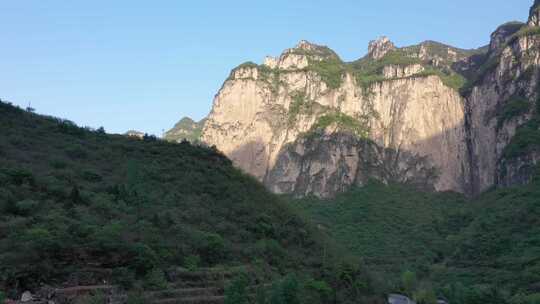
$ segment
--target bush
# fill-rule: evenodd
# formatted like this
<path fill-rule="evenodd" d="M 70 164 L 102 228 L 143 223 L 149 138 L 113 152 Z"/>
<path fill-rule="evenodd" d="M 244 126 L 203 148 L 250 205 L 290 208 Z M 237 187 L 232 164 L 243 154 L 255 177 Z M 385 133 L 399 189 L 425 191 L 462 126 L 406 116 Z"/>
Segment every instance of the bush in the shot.
<path fill-rule="evenodd" d="M 8 175 L 12 183 L 18 186 L 19 186 L 26 183 L 30 185 L 34 185 L 35 184 L 35 180 L 33 175 L 30 171 L 23 169 L 8 169 L 4 171 L 6 175 Z"/>
<path fill-rule="evenodd" d="M 525 98 L 517 96 L 514 96 L 507 101 L 500 112 L 498 113 L 497 118 L 497 131 L 504 125 L 504 123 L 516 117 L 524 114 L 528 112 L 530 108 L 530 102 Z"/>
<path fill-rule="evenodd" d="M 87 158 L 88 155 L 86 151 L 82 146 L 78 145 L 74 145 L 69 147 L 65 150 L 67 156 L 73 159 L 83 159 Z"/>
<path fill-rule="evenodd" d="M 321 78 L 323 82 L 325 82 L 330 89 L 336 89 L 340 87 L 343 81 L 343 78 L 346 71 L 346 68 L 342 61 L 338 59 L 327 59 L 320 61 L 314 60 L 309 63 L 308 69 L 309 69 L 317 73 Z"/>
<path fill-rule="evenodd" d="M 206 235 L 205 237 L 203 246 L 200 249 L 201 254 L 205 260 L 212 264 L 218 263 L 220 261 L 225 257 L 225 244 L 223 239 L 220 235 L 211 233 Z"/>
<path fill-rule="evenodd" d="M 248 292 L 247 294 L 248 280 L 247 275 L 241 274 L 234 278 L 231 282 L 225 289 L 225 299 L 224 304 L 248 304 Z"/>
<path fill-rule="evenodd" d="M 133 291 L 128 293 L 126 304 L 144 304 L 148 303 L 143 294 L 139 291 Z"/>
<path fill-rule="evenodd" d="M 201 259 L 199 255 L 191 255 L 184 258 L 184 267 L 190 271 L 195 271 L 198 269 L 201 262 Z"/>
<path fill-rule="evenodd" d="M 76 304 L 105 304 L 106 302 L 106 298 L 104 294 L 100 292 L 96 292 L 95 294 L 87 295 L 81 297 L 76 299 L 74 302 Z"/>
<path fill-rule="evenodd" d="M 102 177 L 97 173 L 90 170 L 86 170 L 82 172 L 82 178 L 87 181 L 92 182 L 98 182 L 102 180 Z"/>
<path fill-rule="evenodd" d="M 299 295 L 299 285 L 297 280 L 294 275 L 287 275 L 284 279 L 276 283 L 272 284 L 270 295 L 270 304 L 300 304 Z"/>
<path fill-rule="evenodd" d="M 265 257 L 266 261 L 272 265 L 279 266 L 281 260 L 285 254 L 285 250 L 283 248 L 276 240 L 272 239 L 265 239 L 258 241 L 255 245 L 255 251 L 257 255 Z"/>
<path fill-rule="evenodd" d="M 154 268 L 154 269 L 147 273 L 147 274 L 144 278 L 144 286 L 146 289 L 155 290 L 162 290 L 166 288 L 167 288 L 167 280 L 166 280 L 164 272 L 160 269 L 158 268 Z"/>
<path fill-rule="evenodd" d="M 130 289 L 133 287 L 136 280 L 135 275 L 135 273 L 129 269 L 125 267 L 121 267 L 113 269 L 113 275 L 112 273 L 114 283 L 119 285 L 125 289 Z"/>
<path fill-rule="evenodd" d="M 414 292 L 413 297 L 415 301 L 419 304 L 436 304 L 437 302 L 437 297 L 434 291 L 431 287 L 423 287 L 418 290 Z"/>
<path fill-rule="evenodd" d="M 39 205 L 39 203 L 35 201 L 30 199 L 25 199 L 27 200 L 20 201 L 15 204 L 15 207 L 18 215 L 27 216 L 31 214 L 32 214 Z"/>
<path fill-rule="evenodd" d="M 310 292 L 310 291 L 315 294 L 309 302 L 312 303 L 329 303 L 333 292 L 332 288 L 324 281 L 320 281 L 312 279 L 307 282 L 305 286 L 308 292 Z"/>
<path fill-rule="evenodd" d="M 404 293 L 410 296 L 412 296 L 414 292 L 416 289 L 417 280 L 416 275 L 414 272 L 410 271 L 406 271 L 402 274 L 401 279 L 402 288 L 404 292 Z"/>
<path fill-rule="evenodd" d="M 528 294 L 519 293 L 511 298 L 509 302 L 511 303 L 509 304 L 540 304 L 540 293 L 535 293 L 527 295 Z"/>
<path fill-rule="evenodd" d="M 51 167 L 53 167 L 55 169 L 65 169 L 67 167 L 67 163 L 65 161 L 56 159 L 50 162 Z"/>

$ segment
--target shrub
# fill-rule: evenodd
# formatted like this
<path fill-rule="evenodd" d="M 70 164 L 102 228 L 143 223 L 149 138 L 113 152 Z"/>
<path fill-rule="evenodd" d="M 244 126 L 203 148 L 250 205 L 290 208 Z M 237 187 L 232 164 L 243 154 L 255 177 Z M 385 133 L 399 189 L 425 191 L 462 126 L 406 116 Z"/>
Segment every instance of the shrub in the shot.
<path fill-rule="evenodd" d="M 318 118 L 317 122 L 313 125 L 312 130 L 316 130 L 318 129 L 323 130 L 332 124 L 336 124 L 337 128 L 342 131 L 348 131 L 360 137 L 367 137 L 369 132 L 367 125 L 361 122 L 361 121 L 350 116 L 339 112 L 329 113 Z"/>
<path fill-rule="evenodd" d="M 125 267 L 114 268 L 112 274 L 113 280 L 115 283 L 126 289 L 131 289 L 133 286 L 136 280 L 135 275 L 135 273 L 129 269 Z"/>
<path fill-rule="evenodd" d="M 288 275 L 280 281 L 274 283 L 271 288 L 270 295 L 270 304 L 300 304 L 299 295 L 299 285 L 297 280 L 294 275 Z"/>
<path fill-rule="evenodd" d="M 320 281 L 312 279 L 307 282 L 305 288 L 306 286 L 307 291 L 312 291 L 316 296 L 315 303 L 329 303 L 333 292 L 332 288 L 324 281 Z"/>
<path fill-rule="evenodd" d="M 82 172 L 82 178 L 87 181 L 92 182 L 98 182 L 102 180 L 102 177 L 97 173 L 90 170 L 86 170 Z"/>
<path fill-rule="evenodd" d="M 167 288 L 167 280 L 166 280 L 164 272 L 160 269 L 159 268 L 155 268 L 148 272 L 144 278 L 144 286 L 146 289 L 157 290 L 162 290 L 166 288 Z"/>
<path fill-rule="evenodd" d="M 65 161 L 57 159 L 50 162 L 51 167 L 55 168 L 56 169 L 65 169 L 67 167 L 67 163 Z"/>
<path fill-rule="evenodd" d="M 527 294 L 520 293 L 518 294 L 513 296 L 510 300 L 510 304 L 540 304 L 540 293 L 535 293 L 527 295 Z"/>
<path fill-rule="evenodd" d="M 200 252 L 204 259 L 210 263 L 217 263 L 224 258 L 225 254 L 225 246 L 223 238 L 217 234 L 212 233 L 206 235 L 202 247 L 200 248 Z"/>
<path fill-rule="evenodd" d="M 198 269 L 201 262 L 201 259 L 199 255 L 191 255 L 184 258 L 184 267 L 188 269 L 190 271 L 195 271 Z"/>
<path fill-rule="evenodd" d="M 323 82 L 325 82 L 330 89 L 336 89 L 341 86 L 346 69 L 343 63 L 338 59 L 326 59 L 321 61 L 315 60 L 310 61 L 308 69 L 313 71 L 318 74 L 321 78 Z"/>
<path fill-rule="evenodd" d="M 528 112 L 530 108 L 530 104 L 527 99 L 519 96 L 513 96 L 505 103 L 503 107 L 499 112 L 497 116 L 497 129 L 500 129 L 504 124 L 506 122 L 516 117 L 524 114 Z"/>
<path fill-rule="evenodd" d="M 401 281 L 403 292 L 410 296 L 413 295 L 413 294 L 416 289 L 417 280 L 416 275 L 414 272 L 410 271 L 405 271 L 401 277 Z"/>
<path fill-rule="evenodd" d="M 126 304 L 144 304 L 148 303 L 141 291 L 133 291 L 128 293 L 128 298 L 127 296 Z"/>
<path fill-rule="evenodd" d="M 503 154 L 505 158 L 510 159 L 518 157 L 523 155 L 527 153 L 532 149 L 540 146 L 540 118 L 533 118 L 523 125 L 518 128 L 515 135 L 511 140 L 509 144 L 505 148 Z"/>
<path fill-rule="evenodd" d="M 272 239 L 265 239 L 257 241 L 255 245 L 255 250 L 256 254 L 260 256 L 264 256 L 269 263 L 274 265 L 278 265 L 285 254 L 285 250 L 283 248 L 276 240 Z"/>
<path fill-rule="evenodd" d="M 18 214 L 23 216 L 27 216 L 33 213 L 34 210 L 38 207 L 39 203 L 35 201 L 30 199 L 25 199 L 27 200 L 20 201 L 15 204 L 15 207 Z"/>
<path fill-rule="evenodd" d="M 28 185 L 33 185 L 35 184 L 35 180 L 33 175 L 30 171 L 23 169 L 8 169 L 4 171 L 6 175 L 8 175 L 12 183 L 19 186 L 25 183 L 30 184 Z"/>
<path fill-rule="evenodd" d="M 225 289 L 225 299 L 224 304 L 248 304 L 248 293 L 247 295 L 248 280 L 247 275 L 243 274 L 237 275 Z"/>
<path fill-rule="evenodd" d="M 288 114 L 288 119 L 289 125 L 293 125 L 296 121 L 298 115 L 305 109 L 309 107 L 309 102 L 305 93 L 301 92 L 296 92 L 291 96 L 292 98 L 292 102 L 289 107 Z"/>
<path fill-rule="evenodd" d="M 73 145 L 65 149 L 65 151 L 67 156 L 73 159 L 82 159 L 86 158 L 88 154 L 87 153 L 85 149 L 80 145 Z"/>
<path fill-rule="evenodd" d="M 76 304 L 105 304 L 106 302 L 106 298 L 104 294 L 100 292 L 96 292 L 95 294 L 86 295 L 76 299 L 74 302 Z"/>

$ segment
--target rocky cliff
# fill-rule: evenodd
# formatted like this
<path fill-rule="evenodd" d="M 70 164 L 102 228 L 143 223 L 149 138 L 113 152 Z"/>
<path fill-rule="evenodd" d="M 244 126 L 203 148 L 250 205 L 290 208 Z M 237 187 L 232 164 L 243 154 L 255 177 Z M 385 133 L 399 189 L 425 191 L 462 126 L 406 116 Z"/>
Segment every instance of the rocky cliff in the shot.
<path fill-rule="evenodd" d="M 474 50 L 464 50 L 431 41 L 399 49 L 386 37 L 370 42 L 367 56 L 353 62 L 343 62 L 336 53 L 326 47 L 303 41 L 293 48 L 285 51 L 277 58 L 267 57 L 262 65 L 245 63 L 233 70 L 215 98 L 212 110 L 204 126 L 202 140 L 224 152 L 240 167 L 262 181 L 274 192 L 329 197 L 354 185 L 361 185 L 371 178 L 387 182 L 408 183 L 419 187 L 441 191 L 449 190 L 475 194 L 495 184 L 507 185 L 527 181 L 533 166 L 538 160 L 534 142 L 523 149 L 514 147 L 525 144 L 512 142 L 521 131 L 537 135 L 535 107 L 540 45 L 538 9 L 534 5 L 528 23 L 507 23 L 493 33 L 490 46 Z"/>

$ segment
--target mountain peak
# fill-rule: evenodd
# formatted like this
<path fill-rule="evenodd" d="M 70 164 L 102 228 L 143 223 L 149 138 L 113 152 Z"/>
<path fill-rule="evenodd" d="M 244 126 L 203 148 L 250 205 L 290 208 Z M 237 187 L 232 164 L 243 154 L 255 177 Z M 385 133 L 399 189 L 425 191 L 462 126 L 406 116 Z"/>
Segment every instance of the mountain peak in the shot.
<path fill-rule="evenodd" d="M 176 123 L 172 129 L 166 132 L 164 138 L 169 141 L 176 142 L 180 142 L 184 140 L 187 140 L 191 142 L 197 142 L 200 138 L 206 119 L 204 119 L 198 122 L 195 121 L 189 117 L 183 117 L 180 121 Z"/>
<path fill-rule="evenodd" d="M 381 37 L 375 40 L 370 41 L 368 49 L 368 56 L 371 58 L 375 59 L 379 59 L 385 56 L 388 52 L 393 50 L 396 48 L 394 44 L 388 37 L 384 36 Z"/>
<path fill-rule="evenodd" d="M 535 0 L 530 10 L 529 14 L 528 25 L 531 26 L 540 26 L 540 0 Z"/>
<path fill-rule="evenodd" d="M 312 50 L 318 47 L 318 45 L 312 43 L 306 40 L 301 40 L 296 46 L 295 48 L 297 49 Z"/>

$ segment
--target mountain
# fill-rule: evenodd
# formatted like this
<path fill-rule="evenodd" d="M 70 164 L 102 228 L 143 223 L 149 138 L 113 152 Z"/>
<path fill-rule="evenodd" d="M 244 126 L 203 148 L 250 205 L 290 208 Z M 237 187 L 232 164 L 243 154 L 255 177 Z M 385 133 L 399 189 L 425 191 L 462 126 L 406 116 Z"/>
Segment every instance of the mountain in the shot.
<path fill-rule="evenodd" d="M 398 48 L 386 37 L 371 42 L 367 56 L 352 62 L 344 62 L 328 47 L 302 41 L 296 47 L 286 50 L 277 58 L 267 57 L 262 65 L 247 62 L 234 69 L 216 96 L 202 134 L 202 141 L 223 151 L 235 164 L 261 181 L 273 192 L 303 196 L 312 194 L 321 197 L 331 197 L 352 187 L 365 185 L 372 178 L 383 182 L 408 184 L 424 190 L 453 191 L 476 196 L 493 186 L 508 186 L 528 183 L 540 156 L 539 150 L 538 93 L 540 43 L 538 9 L 535 3 L 527 23 L 513 22 L 502 25 L 492 34 L 490 45 L 473 50 L 465 50 L 430 41 L 411 46 Z"/>
<path fill-rule="evenodd" d="M 354 280 L 367 281 L 368 274 L 359 270 L 356 260 L 350 259 L 330 239 L 291 210 L 282 199 L 268 192 L 262 184 L 232 166 L 232 162 L 215 149 L 192 145 L 188 142 L 172 143 L 149 136 L 139 139 L 79 127 L 68 120 L 34 114 L 5 103 L 0 103 L 0 169 L 0 299 L 3 303 L 4 290 L 10 298 L 20 298 L 22 291 L 45 292 L 44 300 L 50 300 L 50 290 L 56 293 L 92 290 L 106 284 L 120 285 L 129 291 L 143 291 L 150 297 L 157 297 L 153 289 L 163 290 L 163 294 L 194 293 L 193 286 L 175 285 L 171 281 L 179 266 L 190 270 L 185 275 L 203 291 L 217 289 L 204 273 L 209 270 L 216 274 L 227 273 L 239 267 L 249 269 L 250 284 L 260 284 L 261 290 L 271 286 L 275 297 L 280 295 L 279 283 L 284 276 L 292 285 L 287 294 L 296 297 L 296 291 L 317 302 L 326 295 L 306 286 L 317 283 L 345 303 L 362 296 L 376 296 L 373 285 L 360 291 L 348 287 L 340 277 L 340 269 L 351 269 Z"/>
<path fill-rule="evenodd" d="M 196 142 L 200 141 L 202 130 L 207 119 L 203 119 L 197 123 L 188 117 L 184 117 L 171 129 L 169 131 L 165 132 L 164 139 L 168 141 L 175 142 L 180 142 L 184 140 L 191 142 Z"/>

